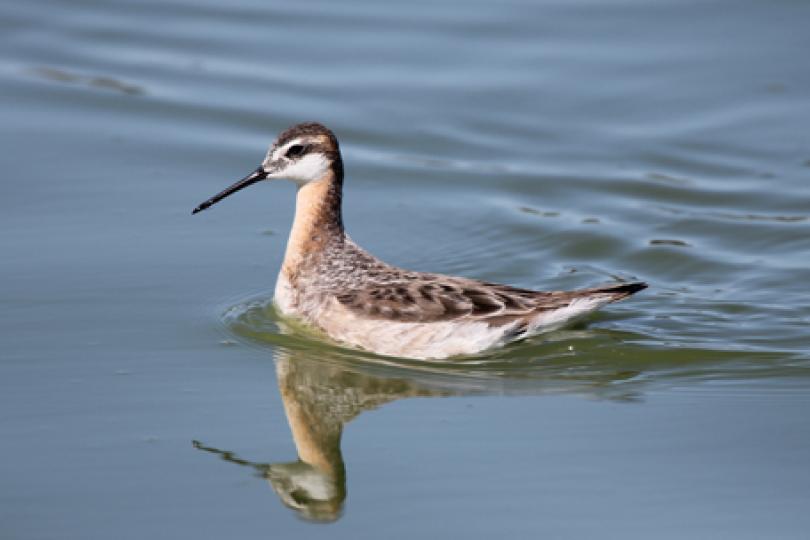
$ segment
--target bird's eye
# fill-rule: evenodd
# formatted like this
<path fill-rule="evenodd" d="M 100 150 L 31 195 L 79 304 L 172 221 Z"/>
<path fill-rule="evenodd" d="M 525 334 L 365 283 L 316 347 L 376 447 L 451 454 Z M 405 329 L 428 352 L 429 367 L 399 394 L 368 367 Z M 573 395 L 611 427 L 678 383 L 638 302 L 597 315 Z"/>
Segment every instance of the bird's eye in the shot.
<path fill-rule="evenodd" d="M 292 158 L 297 157 L 303 154 L 305 149 L 304 145 L 294 145 L 289 148 L 285 154 L 287 158 Z"/>

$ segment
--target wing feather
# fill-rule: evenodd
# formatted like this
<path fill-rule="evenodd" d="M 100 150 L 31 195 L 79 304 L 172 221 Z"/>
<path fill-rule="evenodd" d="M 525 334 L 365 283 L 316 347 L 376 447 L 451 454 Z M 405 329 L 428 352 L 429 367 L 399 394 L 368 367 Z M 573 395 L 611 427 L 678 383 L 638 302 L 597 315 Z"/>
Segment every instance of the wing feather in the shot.
<path fill-rule="evenodd" d="M 554 293 L 540 292 L 472 280 L 433 275 L 417 276 L 411 275 L 404 279 L 342 292 L 334 297 L 342 306 L 362 318 L 383 319 L 402 322 L 432 322 L 465 319 L 486 321 L 495 327 L 525 319 L 541 311 L 565 307 L 570 303 L 572 296 L 567 293 Z"/>

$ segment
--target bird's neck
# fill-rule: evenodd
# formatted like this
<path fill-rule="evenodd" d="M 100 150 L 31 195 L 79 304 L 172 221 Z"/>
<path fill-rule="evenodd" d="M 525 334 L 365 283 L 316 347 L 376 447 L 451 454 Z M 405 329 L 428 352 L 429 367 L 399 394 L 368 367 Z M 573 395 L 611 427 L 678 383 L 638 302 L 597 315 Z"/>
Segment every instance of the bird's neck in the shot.
<path fill-rule="evenodd" d="M 333 478 L 339 478 L 346 472 L 340 446 L 344 422 L 331 409 L 336 403 L 320 393 L 327 385 L 332 390 L 334 383 L 307 371 L 307 364 L 298 365 L 295 357 L 280 353 L 277 357 L 276 371 L 279 388 L 284 408 L 300 460 L 317 468 Z"/>
<path fill-rule="evenodd" d="M 333 167 L 318 180 L 309 182 L 298 188 L 295 217 L 288 241 L 282 271 L 290 278 L 294 277 L 301 268 L 314 261 L 330 243 L 343 241 L 345 236 L 341 210 L 342 188 L 342 167 Z"/>
<path fill-rule="evenodd" d="M 329 415 L 313 415 L 324 411 L 313 410 L 312 404 L 300 400 L 291 389 L 282 388 L 282 397 L 286 414 L 298 455 L 299 459 L 317 468 L 324 473 L 336 478 L 344 474 L 345 470 L 340 445 L 343 426 L 341 422 L 334 422 L 324 421 L 324 416 L 329 417 Z"/>

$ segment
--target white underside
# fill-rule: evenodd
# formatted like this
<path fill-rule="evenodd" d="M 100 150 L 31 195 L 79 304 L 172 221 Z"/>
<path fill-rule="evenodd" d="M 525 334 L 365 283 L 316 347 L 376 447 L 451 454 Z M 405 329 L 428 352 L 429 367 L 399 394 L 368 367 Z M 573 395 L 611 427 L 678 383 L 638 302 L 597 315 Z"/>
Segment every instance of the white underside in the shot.
<path fill-rule="evenodd" d="M 293 292 L 287 280 L 279 276 L 275 293 L 275 304 L 284 315 L 299 318 L 322 329 L 334 340 L 382 355 L 422 359 L 441 359 L 454 356 L 475 354 L 503 344 L 513 339 L 512 331 L 519 323 L 494 327 L 481 320 L 465 319 L 424 323 L 361 318 L 332 299 L 319 306 L 315 304 L 296 306 L 293 301 Z M 570 305 L 560 309 L 540 313 L 531 320 L 526 332 L 520 335 L 521 338 L 558 329 L 573 319 L 593 311 L 612 300 L 607 294 L 574 300 Z"/>
<path fill-rule="evenodd" d="M 362 319 L 341 309 L 334 317 L 325 317 L 326 326 L 322 326 L 332 338 L 383 355 L 421 359 L 441 359 L 454 356 L 475 354 L 504 344 L 514 339 L 513 331 L 519 323 L 494 327 L 483 321 L 467 319 L 463 320 L 422 323 L 395 322 L 377 319 Z M 610 300 L 604 298 L 576 301 L 566 308 L 540 314 L 533 320 L 521 338 L 557 329 L 573 319 L 591 311 Z"/>
<path fill-rule="evenodd" d="M 290 316 L 295 316 L 295 313 L 292 287 L 291 285 L 282 272 L 280 272 L 277 278 L 274 294 L 274 302 L 279 310 L 284 314 Z"/>

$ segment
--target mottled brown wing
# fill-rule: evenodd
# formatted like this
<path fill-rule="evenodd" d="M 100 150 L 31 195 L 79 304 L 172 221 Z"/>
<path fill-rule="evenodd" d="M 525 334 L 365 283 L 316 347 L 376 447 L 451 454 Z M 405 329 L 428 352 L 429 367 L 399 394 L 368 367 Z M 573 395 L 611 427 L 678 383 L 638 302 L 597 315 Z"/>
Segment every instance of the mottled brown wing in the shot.
<path fill-rule="evenodd" d="M 406 322 L 433 322 L 466 318 L 484 320 L 495 325 L 505 324 L 543 310 L 567 306 L 571 296 L 559 293 L 544 293 L 477 281 L 435 276 L 442 279 L 412 279 L 397 281 L 356 290 L 343 291 L 336 295 L 337 302 L 361 317 Z"/>

